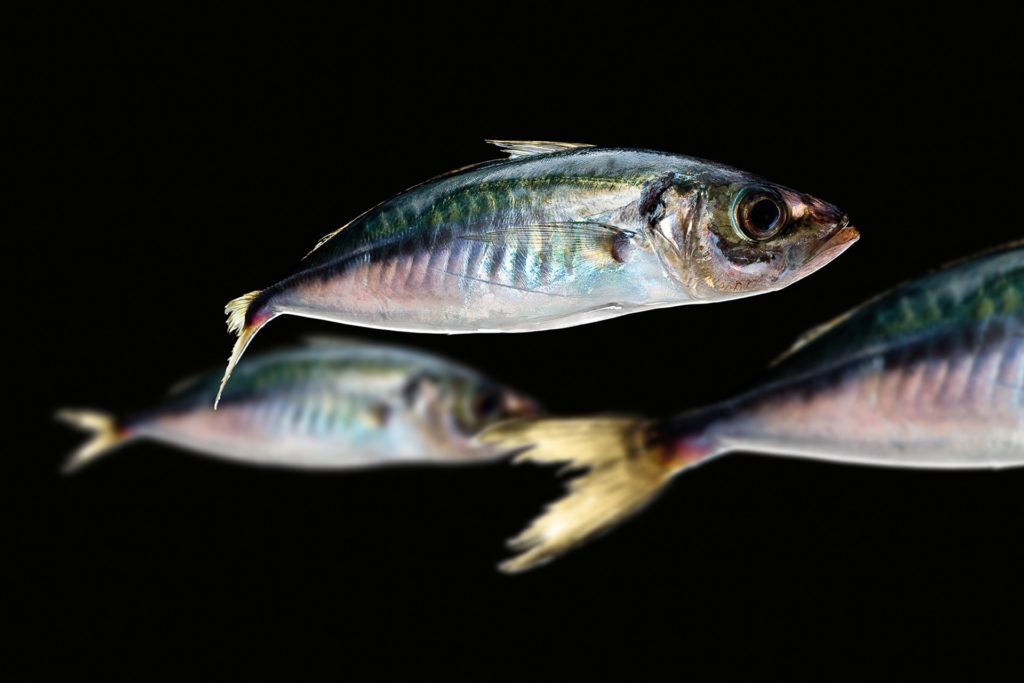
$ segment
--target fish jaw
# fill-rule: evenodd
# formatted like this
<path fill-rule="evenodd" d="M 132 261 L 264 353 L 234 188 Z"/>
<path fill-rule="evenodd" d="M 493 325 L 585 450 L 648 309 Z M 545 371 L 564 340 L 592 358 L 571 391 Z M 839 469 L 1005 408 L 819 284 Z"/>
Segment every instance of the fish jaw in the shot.
<path fill-rule="evenodd" d="M 817 271 L 838 257 L 860 239 L 860 233 L 855 227 L 845 224 L 835 230 L 834 234 L 827 240 L 822 248 L 815 253 L 806 257 L 803 263 L 794 269 L 794 276 L 786 284 L 799 280 Z"/>
<path fill-rule="evenodd" d="M 847 216 L 835 206 L 806 194 L 743 176 L 683 194 L 663 193 L 664 210 L 650 232 L 655 251 L 663 261 L 666 274 L 694 301 L 709 302 L 749 296 L 779 290 L 817 270 L 838 256 L 860 236 L 857 230 L 850 225 Z M 764 201 L 769 196 L 777 211 L 776 231 L 761 235 L 754 233 L 744 221 L 742 209 L 747 201 Z"/>

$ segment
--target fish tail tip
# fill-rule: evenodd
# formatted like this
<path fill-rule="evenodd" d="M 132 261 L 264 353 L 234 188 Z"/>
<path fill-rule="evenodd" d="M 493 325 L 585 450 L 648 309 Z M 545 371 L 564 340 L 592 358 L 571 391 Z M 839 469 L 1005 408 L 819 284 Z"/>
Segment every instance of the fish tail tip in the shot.
<path fill-rule="evenodd" d="M 523 554 L 502 562 L 498 566 L 498 570 L 502 573 L 510 575 L 519 574 L 542 565 L 544 562 L 535 561 L 528 551 Z"/>
<path fill-rule="evenodd" d="M 241 332 L 246 326 L 246 320 L 251 306 L 256 297 L 260 294 L 262 290 L 254 290 L 233 299 L 226 304 L 224 311 L 227 316 L 227 326 L 230 332 L 241 334 Z"/>
<path fill-rule="evenodd" d="M 233 346 L 225 372 L 220 383 L 214 403 L 214 408 L 216 411 L 227 383 L 233 371 L 253 336 L 255 335 L 259 328 L 251 326 L 247 326 L 238 331 L 238 336 Z"/>
<path fill-rule="evenodd" d="M 645 436 L 649 422 L 640 419 L 603 417 L 579 419 L 524 419 L 500 423 L 485 431 L 480 437 L 483 442 L 496 444 L 501 448 L 522 449 L 515 462 L 567 463 L 567 469 L 585 471 L 568 483 L 566 496 L 550 505 L 521 533 L 509 542 L 509 547 L 521 553 L 499 565 L 499 570 L 510 574 L 523 572 L 540 566 L 610 529 L 645 506 L 660 490 L 678 468 L 664 456 L 662 447 L 648 445 Z"/>
<path fill-rule="evenodd" d="M 233 300 L 225 306 L 225 312 L 228 316 L 227 326 L 230 332 L 236 333 L 237 337 L 228 360 L 228 364 L 218 390 L 214 403 L 214 410 L 218 407 L 225 387 L 232 372 L 252 339 L 263 326 L 275 316 L 261 314 L 257 316 L 251 315 L 250 308 L 255 298 L 260 294 L 262 290 L 255 290 Z"/>
<path fill-rule="evenodd" d="M 68 409 L 62 409 L 56 413 L 55 418 L 76 428 L 93 433 L 92 437 L 71 455 L 61 467 L 61 473 L 66 475 L 74 473 L 90 462 L 119 446 L 128 439 L 126 432 L 120 427 L 114 417 L 97 411 Z"/>

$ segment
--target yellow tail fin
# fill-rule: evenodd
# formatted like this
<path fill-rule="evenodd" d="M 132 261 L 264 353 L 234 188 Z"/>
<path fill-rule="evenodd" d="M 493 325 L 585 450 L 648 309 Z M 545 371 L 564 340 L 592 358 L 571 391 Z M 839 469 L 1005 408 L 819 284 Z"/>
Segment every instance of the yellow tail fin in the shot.
<path fill-rule="evenodd" d="M 228 316 L 227 325 L 229 332 L 237 333 L 238 337 L 234 345 L 214 403 L 214 409 L 216 409 L 228 380 L 234 368 L 254 336 L 273 316 L 268 316 L 247 325 L 246 320 L 250 305 L 261 290 L 255 290 L 230 301 L 225 308 L 225 312 Z"/>
<path fill-rule="evenodd" d="M 92 432 L 94 436 L 71 455 L 62 468 L 63 473 L 70 474 L 100 456 L 116 448 L 132 438 L 117 426 L 116 421 L 113 417 L 99 412 L 84 410 L 61 410 L 55 415 L 58 419 L 82 430 Z"/>
<path fill-rule="evenodd" d="M 499 565 L 502 570 L 510 573 L 527 570 L 545 563 L 607 530 L 648 503 L 681 465 L 669 460 L 660 446 L 650 446 L 645 439 L 649 422 L 632 418 L 581 418 L 565 419 L 518 420 L 500 423 L 484 431 L 479 438 L 486 443 L 497 443 L 503 448 L 529 448 L 516 457 L 515 462 L 529 461 L 541 463 L 568 462 L 568 469 L 588 469 L 585 473 L 569 482 L 568 495 L 551 505 L 518 536 L 509 542 L 510 547 L 523 553 Z"/>

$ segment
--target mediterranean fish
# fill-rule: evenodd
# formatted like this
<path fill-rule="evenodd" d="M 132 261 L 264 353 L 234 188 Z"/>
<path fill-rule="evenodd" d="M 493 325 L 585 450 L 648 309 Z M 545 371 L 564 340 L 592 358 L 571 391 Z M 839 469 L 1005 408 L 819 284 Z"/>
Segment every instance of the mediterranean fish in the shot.
<path fill-rule="evenodd" d="M 505 454 L 502 450 L 472 441 L 479 430 L 502 419 L 541 414 L 536 402 L 461 365 L 419 351 L 364 343 L 317 340 L 302 347 L 256 356 L 239 371 L 217 412 L 210 405 L 219 385 L 219 370 L 187 381 L 159 406 L 119 419 L 93 411 L 64 410 L 57 417 L 96 434 L 68 460 L 64 471 L 71 471 L 134 439 L 149 439 L 246 463 L 326 469 L 405 463 L 464 463 L 485 461 Z"/>
<path fill-rule="evenodd" d="M 481 441 L 512 450 L 530 447 L 517 458 L 537 462 L 566 462 L 589 471 L 571 482 L 569 495 L 554 504 L 511 544 L 525 552 L 503 565 L 507 571 L 521 571 L 550 560 L 637 511 L 679 471 L 732 451 L 795 456 L 845 463 L 928 468 L 998 468 L 1024 465 L 1024 240 L 947 267 L 880 296 L 803 336 L 754 390 L 727 401 L 664 421 L 623 417 L 522 420 L 499 424 L 481 434 Z"/>
<path fill-rule="evenodd" d="M 563 328 L 655 308 L 741 297 L 780 289 L 824 266 L 856 241 L 858 234 L 841 211 L 823 201 L 723 165 L 677 154 L 629 149 L 605 149 L 572 143 L 493 141 L 511 157 L 466 167 L 418 185 L 374 207 L 321 240 L 291 275 L 271 286 L 236 298 L 226 306 L 229 329 L 238 334 L 224 377 L 224 383 L 254 335 L 273 318 L 287 314 L 384 329 L 436 333 L 516 332 Z"/>

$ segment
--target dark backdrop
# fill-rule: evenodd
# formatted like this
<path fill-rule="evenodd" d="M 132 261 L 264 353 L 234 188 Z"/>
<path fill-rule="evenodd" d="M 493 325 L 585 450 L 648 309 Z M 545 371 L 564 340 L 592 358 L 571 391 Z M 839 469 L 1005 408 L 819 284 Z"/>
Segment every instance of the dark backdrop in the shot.
<path fill-rule="evenodd" d="M 50 421 L 63 404 L 124 411 L 151 403 L 180 377 L 224 362 L 230 346 L 221 311 L 226 300 L 279 279 L 324 234 L 396 191 L 443 171 L 497 155 L 483 138 L 550 139 L 676 151 L 724 162 L 821 197 L 845 209 L 862 231 L 862 241 L 822 272 L 779 293 L 720 305 L 667 309 L 567 330 L 523 335 L 422 336 L 353 329 L 289 317 L 268 326 L 255 345 L 265 350 L 315 331 L 421 346 L 467 362 L 540 398 L 553 413 L 631 411 L 662 416 L 725 397 L 746 384 L 801 332 L 885 288 L 948 261 L 1021 236 L 1019 68 L 1012 17 L 844 16 L 731 8 L 677 12 L 658 6 L 626 7 L 589 25 L 595 11 L 509 6 L 498 16 L 388 8 L 377 16 L 323 22 L 320 33 L 269 33 L 241 28 L 166 33 L 86 16 L 75 30 L 23 27 L 14 99 L 26 118 L 13 131 L 28 150 L 11 203 L 24 211 L 8 229 L 8 336 L 25 347 L 11 352 L 14 441 L 5 452 L 9 610 L 35 672 L 56 662 L 85 673 L 128 664 L 140 674 L 176 665 L 201 676 L 215 666 L 242 676 L 280 662 L 299 678 L 328 662 L 334 672 L 437 673 L 453 678 L 626 671 L 674 677 L 877 677 L 933 669 L 975 672 L 1017 657 L 1021 641 L 1024 472 L 906 472 L 734 454 L 679 478 L 650 509 L 609 535 L 539 570 L 513 578 L 496 573 L 503 543 L 561 491 L 551 469 L 506 466 L 317 474 L 240 467 L 141 442 L 68 479 L 56 470 L 82 436 Z"/>

